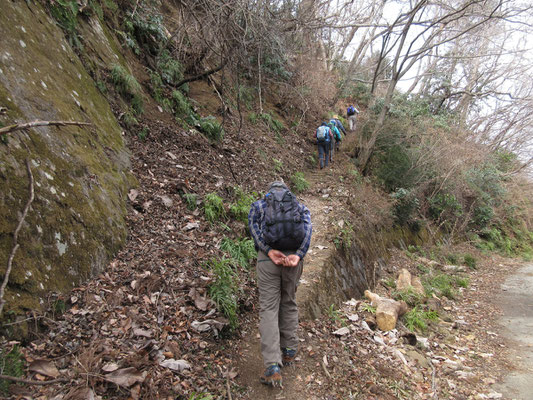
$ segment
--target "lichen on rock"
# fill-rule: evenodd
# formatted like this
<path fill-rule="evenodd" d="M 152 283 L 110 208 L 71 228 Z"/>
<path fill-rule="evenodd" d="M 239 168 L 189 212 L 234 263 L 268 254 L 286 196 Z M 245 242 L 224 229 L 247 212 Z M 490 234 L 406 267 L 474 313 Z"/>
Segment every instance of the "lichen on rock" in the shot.
<path fill-rule="evenodd" d="M 46 292 L 66 290 L 101 271 L 126 240 L 126 194 L 134 179 L 130 173 L 129 157 L 120 128 L 106 100 L 100 93 L 78 57 L 70 47 L 63 34 L 38 3 L 4 2 L 0 22 L 0 105 L 8 110 L 0 119 L 3 125 L 34 120 L 91 122 L 91 126 L 42 127 L 10 133 L 6 143 L 0 143 L 0 277 L 4 273 L 13 243 L 13 234 L 29 194 L 29 183 L 24 160 L 30 160 L 34 182 L 35 197 L 18 238 L 20 246 L 13 261 L 13 268 L 5 296 L 7 303 L 4 310 L 20 313 L 26 310 L 38 308 Z"/>

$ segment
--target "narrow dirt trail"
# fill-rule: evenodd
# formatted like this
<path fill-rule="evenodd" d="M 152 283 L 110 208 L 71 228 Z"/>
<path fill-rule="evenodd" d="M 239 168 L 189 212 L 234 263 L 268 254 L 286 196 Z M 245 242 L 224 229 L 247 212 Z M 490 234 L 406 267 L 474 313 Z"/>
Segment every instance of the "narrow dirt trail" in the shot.
<path fill-rule="evenodd" d="M 304 268 L 297 294 L 297 302 L 301 305 L 321 270 L 324 263 L 334 250 L 333 239 L 330 235 L 335 219 L 335 212 L 338 205 L 336 197 L 336 184 L 339 180 L 338 175 L 340 171 L 345 171 L 349 162 L 348 156 L 341 151 L 337 154 L 333 164 L 328 169 L 310 171 L 306 177 L 311 186 L 300 198 L 305 205 L 310 209 L 313 227 L 313 234 L 310 248 L 304 260 Z M 242 398 L 255 400 L 278 399 L 319 399 L 314 394 L 309 392 L 306 380 L 321 365 L 316 363 L 316 359 L 308 358 L 309 349 L 305 338 L 299 331 L 300 343 L 300 350 L 295 365 L 282 369 L 283 381 L 283 388 L 273 388 L 261 384 L 259 378 L 264 370 L 260 347 L 258 320 L 256 315 L 248 331 L 243 331 L 240 352 L 241 360 L 237 368 L 239 374 L 237 378 L 238 383 L 245 391 Z"/>
<path fill-rule="evenodd" d="M 498 297 L 497 302 L 503 313 L 498 322 L 501 327 L 501 334 L 507 343 L 508 355 L 508 361 L 516 368 L 504 377 L 503 382 L 497 385 L 495 389 L 503 394 L 504 398 L 524 400 L 529 400 L 533 398 L 533 271 L 533 264 L 527 264 L 508 277 L 501 286 L 502 291 Z"/>

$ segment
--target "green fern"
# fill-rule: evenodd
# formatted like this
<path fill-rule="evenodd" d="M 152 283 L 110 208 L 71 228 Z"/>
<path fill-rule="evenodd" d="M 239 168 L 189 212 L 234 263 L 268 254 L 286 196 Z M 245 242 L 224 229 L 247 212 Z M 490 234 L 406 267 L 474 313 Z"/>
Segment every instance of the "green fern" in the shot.
<path fill-rule="evenodd" d="M 226 213 L 223 202 L 222 198 L 214 193 L 210 193 L 205 196 L 204 202 L 204 211 L 206 219 L 211 223 L 224 219 L 226 217 Z"/>
<path fill-rule="evenodd" d="M 252 239 L 246 238 L 239 239 L 233 240 L 229 238 L 225 237 L 222 241 L 220 247 L 221 250 L 229 254 L 232 260 L 237 264 L 244 268 L 250 268 L 250 261 L 257 257 L 257 253 L 255 249 L 254 243 Z"/>

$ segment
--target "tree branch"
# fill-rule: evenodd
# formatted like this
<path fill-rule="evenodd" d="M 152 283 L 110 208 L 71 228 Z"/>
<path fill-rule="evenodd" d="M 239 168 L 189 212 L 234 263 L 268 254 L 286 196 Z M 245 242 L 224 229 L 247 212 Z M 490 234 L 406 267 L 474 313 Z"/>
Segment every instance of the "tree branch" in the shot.
<path fill-rule="evenodd" d="M 25 129 L 42 126 L 58 126 L 75 125 L 80 126 L 89 125 L 93 124 L 85 122 L 69 121 L 42 121 L 36 120 L 36 121 L 11 125 L 1 128 L 0 129 L 0 136 L 17 130 Z"/>

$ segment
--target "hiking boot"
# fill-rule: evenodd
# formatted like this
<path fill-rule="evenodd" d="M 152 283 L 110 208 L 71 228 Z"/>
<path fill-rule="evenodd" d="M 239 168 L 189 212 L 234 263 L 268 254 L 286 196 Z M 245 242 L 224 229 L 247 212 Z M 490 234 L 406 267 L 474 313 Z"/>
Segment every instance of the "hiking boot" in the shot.
<path fill-rule="evenodd" d="M 260 379 L 261 383 L 268 385 L 282 387 L 282 378 L 280 370 L 280 366 L 276 363 L 275 364 L 269 365 Z"/>
<path fill-rule="evenodd" d="M 296 356 L 296 351 L 295 349 L 287 348 L 282 348 L 282 361 L 284 366 L 288 366 L 292 364 L 295 360 Z"/>

